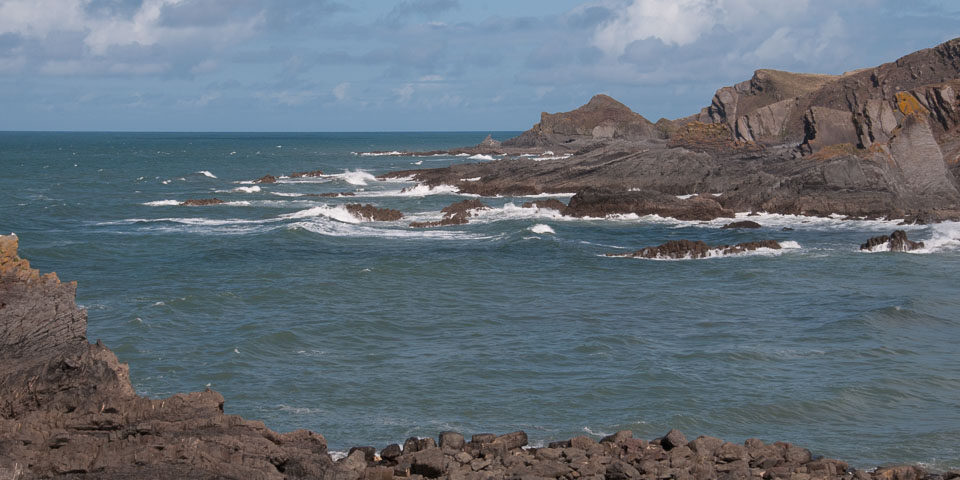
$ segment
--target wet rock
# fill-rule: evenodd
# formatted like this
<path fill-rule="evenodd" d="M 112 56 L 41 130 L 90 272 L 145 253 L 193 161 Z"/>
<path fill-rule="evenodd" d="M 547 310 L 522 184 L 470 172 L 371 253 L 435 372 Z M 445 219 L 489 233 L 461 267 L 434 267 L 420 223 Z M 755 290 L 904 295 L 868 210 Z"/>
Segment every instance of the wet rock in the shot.
<path fill-rule="evenodd" d="M 399 210 L 384 208 L 379 208 L 369 204 L 364 205 L 358 204 L 348 204 L 345 207 L 352 215 L 365 221 L 395 221 L 403 218 L 403 214 Z"/>
<path fill-rule="evenodd" d="M 275 183 L 277 182 L 277 178 L 275 176 L 271 175 L 267 174 L 269 175 L 265 175 L 254 181 L 256 183 L 260 183 L 264 184 Z"/>
<path fill-rule="evenodd" d="M 352 454 L 357 451 L 362 452 L 366 461 L 369 462 L 373 462 L 375 458 L 377 452 L 375 447 L 371 446 L 359 446 L 353 447 L 348 451 L 348 456 Z"/>
<path fill-rule="evenodd" d="M 403 453 L 399 444 L 391 444 L 381 450 L 380 455 L 382 459 L 392 462 Z"/>
<path fill-rule="evenodd" d="M 752 221 L 739 221 L 737 222 L 733 222 L 725 225 L 720 229 L 758 229 L 762 227 L 759 223 Z"/>
<path fill-rule="evenodd" d="M 676 429 L 671 430 L 661 439 L 660 444 L 664 450 L 668 451 L 674 448 L 685 446 L 688 442 L 684 434 Z"/>
<path fill-rule="evenodd" d="M 208 199 L 189 199 L 179 204 L 181 206 L 205 206 L 216 205 L 226 203 L 222 200 L 217 198 L 210 198 Z"/>
<path fill-rule="evenodd" d="M 571 199 L 568 207 L 563 214 L 578 217 L 590 217 L 601 218 L 617 214 L 656 215 L 684 220 L 711 220 L 722 217 L 734 217 L 734 212 L 723 208 L 716 199 L 700 196 L 682 199 L 675 196 L 649 190 L 617 191 L 608 189 L 588 188 L 580 191 Z"/>
<path fill-rule="evenodd" d="M 676 240 L 654 247 L 648 247 L 634 252 L 622 254 L 618 253 L 608 253 L 607 256 L 612 257 L 646 258 L 651 259 L 700 259 L 713 256 L 738 254 L 763 248 L 773 249 L 777 250 L 781 248 L 780 244 L 773 240 L 767 240 L 755 242 L 746 242 L 734 245 L 710 246 L 701 241 Z"/>
<path fill-rule="evenodd" d="M 925 247 L 924 242 L 915 242 L 908 239 L 905 231 L 898 230 L 893 232 L 890 236 L 884 235 L 871 238 L 865 243 L 860 246 L 860 250 L 866 250 L 870 251 L 882 249 L 893 252 L 905 252 L 914 250 Z"/>
<path fill-rule="evenodd" d="M 435 447 L 431 447 L 417 452 L 413 454 L 410 470 L 411 473 L 421 475 L 427 478 L 438 478 L 444 473 L 444 456 L 440 448 Z"/>

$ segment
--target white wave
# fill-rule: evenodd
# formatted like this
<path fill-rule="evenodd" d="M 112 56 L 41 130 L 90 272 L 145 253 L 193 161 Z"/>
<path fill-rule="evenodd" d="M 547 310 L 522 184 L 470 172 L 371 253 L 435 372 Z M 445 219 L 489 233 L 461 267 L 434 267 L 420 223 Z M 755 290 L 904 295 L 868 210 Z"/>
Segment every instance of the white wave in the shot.
<path fill-rule="evenodd" d="M 540 193 L 542 194 L 520 195 L 515 196 L 515 198 L 544 198 L 567 197 L 573 197 L 576 193 Z"/>
<path fill-rule="evenodd" d="M 345 170 L 343 174 L 336 175 L 352 185 L 366 186 L 368 181 L 375 181 L 377 180 L 375 176 L 363 170 L 358 169 L 354 171 Z"/>
<path fill-rule="evenodd" d="M 301 197 L 305 195 L 306 194 L 298 193 L 276 192 L 270 192 L 270 194 L 283 197 Z"/>
<path fill-rule="evenodd" d="M 419 184 L 400 190 L 368 191 L 360 192 L 355 193 L 357 197 L 423 197 L 433 195 L 455 195 L 475 197 L 479 197 L 479 195 L 461 193 L 459 189 L 455 186 L 443 184 L 433 187 L 422 184 Z"/>
<path fill-rule="evenodd" d="M 381 156 L 398 156 L 402 155 L 402 152 L 396 151 L 391 151 L 389 152 L 363 152 L 358 155 L 363 156 L 374 156 L 372 157 Z"/>
<path fill-rule="evenodd" d="M 693 197 L 698 196 L 698 194 L 689 194 L 685 195 L 677 195 L 676 197 L 679 199 L 689 199 Z"/>
<path fill-rule="evenodd" d="M 354 224 L 332 221 L 325 218 L 313 218 L 291 224 L 287 228 L 294 229 L 301 229 L 324 236 L 339 237 L 361 237 L 407 239 L 444 240 L 485 240 L 495 238 L 493 237 L 450 230 L 416 229 L 410 228 L 400 228 L 385 226 L 381 223 L 375 224 Z"/>
<path fill-rule="evenodd" d="M 161 200 L 157 201 L 146 202 L 141 205 L 150 206 L 178 206 L 181 202 L 177 200 Z"/>
<path fill-rule="evenodd" d="M 711 195 L 715 197 L 720 197 L 724 194 L 722 192 L 720 193 L 712 193 Z"/>
<path fill-rule="evenodd" d="M 344 205 L 340 205 L 335 207 L 323 206 L 319 206 L 279 216 L 282 219 L 301 219 L 320 216 L 330 218 L 342 222 L 352 224 L 360 223 L 362 220 L 356 217 L 348 211 Z"/>
<path fill-rule="evenodd" d="M 555 155 L 553 151 L 550 150 L 542 152 L 541 156 L 551 156 Z"/>
<path fill-rule="evenodd" d="M 256 193 L 261 192 L 261 187 L 254 185 L 255 186 L 243 187 L 239 187 L 232 189 L 233 192 L 248 193 Z"/>
<path fill-rule="evenodd" d="M 331 458 L 331 460 L 335 462 L 347 457 L 348 452 L 344 451 L 330 451 L 328 452 Z"/>
<path fill-rule="evenodd" d="M 489 223 L 507 220 L 534 219 L 550 219 L 559 220 L 564 218 L 558 211 L 551 209 L 527 208 L 523 208 L 511 202 L 504 205 L 498 208 L 480 209 L 471 211 L 474 216 L 470 218 L 470 223 Z"/>
<path fill-rule="evenodd" d="M 494 160 L 494 157 L 490 155 L 477 154 L 469 157 L 470 160 L 479 160 L 490 161 Z"/>
<path fill-rule="evenodd" d="M 531 232 L 539 234 L 555 234 L 555 232 L 550 226 L 543 224 L 538 224 L 528 228 Z"/>
<path fill-rule="evenodd" d="M 932 225 L 931 230 L 931 237 L 922 241 L 926 244 L 924 248 L 912 251 L 911 253 L 932 253 L 950 250 L 956 250 L 960 249 L 960 223 L 956 222 L 943 222 L 943 223 Z"/>
<path fill-rule="evenodd" d="M 423 163 L 423 161 L 421 160 L 414 162 L 411 163 L 414 165 L 422 165 Z"/>
<path fill-rule="evenodd" d="M 455 155 L 455 156 L 460 157 L 468 157 L 471 155 L 467 153 L 460 153 Z"/>
<path fill-rule="evenodd" d="M 217 178 L 216 176 L 209 171 L 203 170 L 202 170 L 195 173 L 200 174 L 210 178 Z"/>
<path fill-rule="evenodd" d="M 405 177 L 389 177 L 382 180 L 382 182 L 387 183 L 414 183 L 414 175 L 411 174 Z"/>
<path fill-rule="evenodd" d="M 220 205 L 233 206 L 249 206 L 252 204 L 248 201 L 228 201 L 230 202 L 225 202 Z"/>
<path fill-rule="evenodd" d="M 475 182 L 481 180 L 482 177 L 474 177 L 470 178 L 464 178 L 460 179 L 460 181 L 467 182 Z"/>
<path fill-rule="evenodd" d="M 583 426 L 583 431 L 593 436 L 604 437 L 611 435 L 611 433 L 604 432 L 600 431 L 594 431 L 587 426 Z"/>
<path fill-rule="evenodd" d="M 164 179 L 161 183 L 165 185 L 169 184 L 172 181 L 169 179 L 165 180 Z"/>

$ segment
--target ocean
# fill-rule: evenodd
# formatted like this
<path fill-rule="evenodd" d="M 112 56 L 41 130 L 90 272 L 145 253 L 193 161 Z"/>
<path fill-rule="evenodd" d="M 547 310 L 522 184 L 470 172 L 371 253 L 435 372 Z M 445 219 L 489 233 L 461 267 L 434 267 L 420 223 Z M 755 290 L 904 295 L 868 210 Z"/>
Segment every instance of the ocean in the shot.
<path fill-rule="evenodd" d="M 627 429 L 649 440 L 677 427 L 690 438 L 702 434 L 740 442 L 750 437 L 794 443 L 862 468 L 891 463 L 917 463 L 936 470 L 960 468 L 960 360 L 955 343 L 960 337 L 960 224 L 897 227 L 898 221 L 849 221 L 763 214 L 748 218 L 764 225 L 760 230 L 720 230 L 725 221 L 684 222 L 652 217 L 570 219 L 555 211 L 522 207 L 531 197 L 480 198 L 489 207 L 465 225 L 427 229 L 409 229 L 409 222 L 437 220 L 444 205 L 469 198 L 450 187 L 429 188 L 402 181 L 380 182 L 373 176 L 393 171 L 487 160 L 445 156 L 417 157 L 362 154 L 374 151 L 434 150 L 476 144 L 488 133 L 4 133 L 0 134 L 0 232 L 19 234 L 22 254 L 35 267 L 78 282 L 78 302 L 89 310 L 89 340 L 101 339 L 128 365 L 137 393 L 157 397 L 212 388 L 226 396 L 225 409 L 283 432 L 305 427 L 323 434 L 335 452 L 357 445 L 385 445 L 450 429 L 466 433 L 526 431 L 535 446 L 579 435 L 600 436 Z M 664 261 L 605 257 L 676 239 L 702 240 L 713 245 L 774 238 L 786 248 L 700 260 Z M 928 246 L 915 253 L 861 253 L 860 243 L 899 228 Z M 350 202 L 402 210 L 406 218 L 395 222 L 360 222 L 343 207 Z M 323 169 L 324 177 L 253 184 L 260 176 Z M 184 199 L 219 197 L 225 204 L 201 207 L 178 206 Z M 354 197 L 328 198 L 307 195 L 351 191 Z M 500 141 L 519 132 L 493 132 Z"/>

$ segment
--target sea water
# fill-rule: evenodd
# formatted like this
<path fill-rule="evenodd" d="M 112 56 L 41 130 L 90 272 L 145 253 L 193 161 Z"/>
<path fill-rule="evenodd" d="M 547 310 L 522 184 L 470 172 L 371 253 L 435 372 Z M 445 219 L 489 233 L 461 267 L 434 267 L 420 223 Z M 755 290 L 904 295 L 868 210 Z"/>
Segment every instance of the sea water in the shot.
<path fill-rule="evenodd" d="M 409 229 L 409 222 L 439 220 L 443 206 L 468 198 L 452 186 L 426 187 L 403 181 L 378 181 L 376 174 L 490 159 L 449 156 L 412 157 L 363 154 L 382 151 L 428 151 L 478 143 L 488 132 L 474 133 L 267 134 L 0 133 L 0 232 L 19 234 L 22 254 L 36 267 L 79 282 L 78 300 L 89 312 L 88 337 L 102 340 L 129 366 L 136 391 L 153 398 L 210 387 L 226 396 L 225 412 L 259 420 L 282 432 L 304 427 L 324 434 L 334 451 L 357 445 L 383 445 L 450 429 L 465 433 L 526 431 L 535 445 L 579 435 L 602 436 L 625 428 L 648 440 L 677 427 L 691 438 L 702 433 L 740 442 L 748 438 L 789 441 L 860 467 L 907 462 L 942 470 L 960 467 L 960 357 L 955 350 L 960 334 L 960 225 L 897 227 L 897 221 L 861 221 L 769 215 L 749 218 L 764 225 L 760 230 L 720 230 L 726 220 L 698 223 L 629 215 L 605 219 L 570 219 L 553 210 L 522 207 L 531 197 L 479 198 L 489 206 L 465 225 L 428 229 Z M 713 245 L 776 239 L 786 248 L 700 260 L 663 261 L 605 257 L 677 239 L 701 240 Z M 928 247 L 916 253 L 860 252 L 859 243 L 901 227 Z M 370 223 L 354 217 L 343 206 L 357 202 L 402 210 L 403 221 Z M 207 207 L 179 207 L 185 199 L 215 197 L 226 203 Z M 323 177 L 292 179 L 280 176 L 320 168 Z M 544 152 L 528 161 L 563 162 L 565 157 Z M 265 173 L 281 177 L 277 184 L 252 183 Z M 326 198 L 307 195 L 350 191 L 354 197 Z M 501 141 L 516 132 L 496 132 Z"/>

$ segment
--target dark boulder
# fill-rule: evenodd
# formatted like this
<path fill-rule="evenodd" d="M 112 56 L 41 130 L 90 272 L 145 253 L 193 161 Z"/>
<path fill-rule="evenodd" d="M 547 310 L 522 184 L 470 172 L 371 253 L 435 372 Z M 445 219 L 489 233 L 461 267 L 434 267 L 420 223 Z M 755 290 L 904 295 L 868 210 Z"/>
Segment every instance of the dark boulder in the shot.
<path fill-rule="evenodd" d="M 442 209 L 443 216 L 440 221 L 422 222 L 412 222 L 409 227 L 416 228 L 425 228 L 441 226 L 468 224 L 472 211 L 476 210 L 489 209 L 490 207 L 479 200 L 475 199 L 471 199 L 454 203 Z"/>
<path fill-rule="evenodd" d="M 263 176 L 256 180 L 255 179 L 255 183 L 276 183 L 277 179 L 275 176 L 271 175 L 268 174 Z"/>
<path fill-rule="evenodd" d="M 752 221 L 739 221 L 737 222 L 733 222 L 725 225 L 720 229 L 758 229 L 762 227 L 759 223 Z"/>
<path fill-rule="evenodd" d="M 617 191 L 610 189 L 588 188 L 580 191 L 571 199 L 563 214 L 578 217 L 588 217 L 601 218 L 616 214 L 656 215 L 684 220 L 700 220 L 705 221 L 723 217 L 734 218 L 734 212 L 723 207 L 713 197 L 697 196 L 690 198 L 683 198 L 650 190 Z"/>
<path fill-rule="evenodd" d="M 684 434 L 676 429 L 672 429 L 661 440 L 660 444 L 663 448 L 663 449 L 668 451 L 674 448 L 685 446 L 688 442 Z"/>

